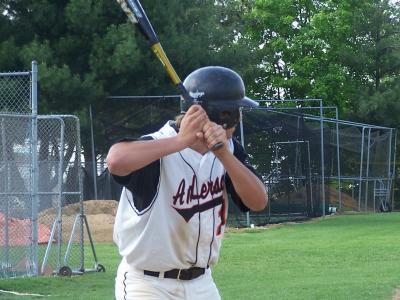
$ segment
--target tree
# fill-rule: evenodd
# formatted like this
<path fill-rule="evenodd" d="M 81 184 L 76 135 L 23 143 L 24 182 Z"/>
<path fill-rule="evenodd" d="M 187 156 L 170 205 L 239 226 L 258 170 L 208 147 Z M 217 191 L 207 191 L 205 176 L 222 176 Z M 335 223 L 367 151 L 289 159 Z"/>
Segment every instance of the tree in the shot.
<path fill-rule="evenodd" d="M 279 1 L 273 0 L 256 0 L 247 16 L 248 20 L 247 34 L 252 38 L 254 51 L 259 60 L 259 64 L 254 64 L 253 71 L 257 76 L 252 89 L 262 98 L 323 98 L 325 105 L 334 104 L 349 116 L 357 112 L 360 95 L 364 95 L 366 90 L 377 91 L 382 82 L 398 74 L 399 7 L 385 0 L 356 1 L 346 0 L 318 1 L 308 0 L 304 1 L 292 0 Z"/>
<path fill-rule="evenodd" d="M 310 0 L 253 0 L 246 16 L 248 20 L 246 34 L 253 43 L 252 48 L 259 62 L 252 67 L 250 72 L 257 75 L 251 89 L 261 98 L 322 98 L 325 105 L 336 105 L 339 109 L 341 117 L 367 123 L 399 128 L 400 107 L 398 103 L 400 67 L 400 5 L 388 0 L 368 0 L 364 1 L 344 0 L 330 0 L 326 1 Z"/>
<path fill-rule="evenodd" d="M 108 95 L 158 95 L 177 93 L 161 65 L 149 50 L 146 41 L 129 21 L 115 1 L 69 0 L 3 0 L 0 8 L 3 12 L 0 18 L 1 30 L 0 43 L 0 69 L 18 70 L 29 68 L 30 61 L 34 59 L 39 62 L 40 86 L 40 113 L 65 113 L 79 115 L 82 127 L 82 143 L 86 162 L 91 160 L 89 132 L 88 108 L 91 104 L 95 112 L 97 152 L 102 154 L 106 153 L 108 145 L 103 125 L 105 121 L 116 122 L 127 112 L 115 107 L 110 111 L 110 102 L 105 100 Z M 235 1 L 210 1 L 174 0 L 165 5 L 165 1 L 143 1 L 142 4 L 151 20 L 168 55 L 178 73 L 183 77 L 196 68 L 206 65 L 217 64 L 228 65 L 232 67 L 245 64 L 243 50 L 232 43 L 235 35 L 234 25 L 228 21 L 236 12 L 232 5 Z M 128 126 L 132 126 L 140 120 L 129 120 Z"/>

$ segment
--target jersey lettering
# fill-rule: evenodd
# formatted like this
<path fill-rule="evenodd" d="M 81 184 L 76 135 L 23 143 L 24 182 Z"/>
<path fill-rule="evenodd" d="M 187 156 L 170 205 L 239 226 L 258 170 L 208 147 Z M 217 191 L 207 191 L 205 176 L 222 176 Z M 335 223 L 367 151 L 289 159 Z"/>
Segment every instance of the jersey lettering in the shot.
<path fill-rule="evenodd" d="M 221 193 L 224 189 L 224 175 L 221 176 L 221 179 L 217 176 L 214 181 L 210 180 L 202 184 L 202 185 L 198 191 L 196 185 L 197 179 L 194 174 L 191 181 L 191 183 L 186 190 L 186 181 L 182 179 L 178 187 L 177 191 L 173 197 L 173 204 L 172 206 L 185 220 L 187 223 L 192 218 L 194 214 L 203 212 L 222 204 L 223 200 L 222 196 L 217 197 L 203 203 L 196 201 L 196 204 L 189 207 L 185 207 L 185 205 L 190 204 L 196 200 L 202 200 L 207 199 L 210 194 L 212 197 Z"/>
<path fill-rule="evenodd" d="M 223 191 L 224 187 L 224 175 L 221 176 L 221 180 L 219 177 L 216 177 L 215 181 L 210 180 L 206 183 L 203 183 L 200 189 L 199 195 L 196 190 L 196 183 L 197 179 L 195 175 L 193 175 L 191 183 L 186 192 L 185 190 L 186 182 L 183 178 L 179 185 L 176 193 L 173 197 L 173 205 L 176 205 L 178 201 L 180 205 L 189 204 L 194 200 L 202 199 L 206 199 L 209 194 L 213 196 Z M 184 199 L 185 193 L 186 195 L 186 199 Z"/>

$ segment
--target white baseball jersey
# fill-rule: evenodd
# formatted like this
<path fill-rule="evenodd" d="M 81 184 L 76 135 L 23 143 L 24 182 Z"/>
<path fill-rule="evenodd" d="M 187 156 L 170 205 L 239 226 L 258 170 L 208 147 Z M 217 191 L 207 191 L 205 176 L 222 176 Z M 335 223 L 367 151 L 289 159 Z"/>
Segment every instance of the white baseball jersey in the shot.
<path fill-rule="evenodd" d="M 174 268 L 184 269 L 194 266 L 206 268 L 217 263 L 226 220 L 228 201 L 225 187 L 235 192 L 222 164 L 211 151 L 203 155 L 189 148 L 181 151 L 168 155 L 125 177 L 114 176 L 115 180 L 124 185 L 119 204 L 114 227 L 114 240 L 118 247 L 120 253 L 129 265 L 137 269 L 164 272 Z M 169 122 L 158 131 L 141 139 L 161 139 L 177 135 L 176 128 Z M 234 141 L 229 140 L 229 151 L 234 152 Z M 238 199 L 238 203 L 242 210 L 248 210 Z"/>

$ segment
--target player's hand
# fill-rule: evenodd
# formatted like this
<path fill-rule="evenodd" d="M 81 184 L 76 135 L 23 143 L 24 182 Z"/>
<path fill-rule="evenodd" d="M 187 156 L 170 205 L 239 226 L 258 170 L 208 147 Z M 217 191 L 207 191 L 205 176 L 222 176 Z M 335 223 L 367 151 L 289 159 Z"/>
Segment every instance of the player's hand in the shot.
<path fill-rule="evenodd" d="M 227 149 L 227 141 L 228 139 L 226 130 L 222 127 L 222 126 L 210 121 L 209 121 L 207 122 L 206 122 L 203 128 L 204 139 L 208 149 L 212 150 L 214 153 L 221 152 Z M 214 146 L 219 143 L 222 143 L 222 147 L 221 147 L 216 150 L 213 149 Z"/>
<path fill-rule="evenodd" d="M 207 115 L 204 109 L 199 105 L 192 105 L 185 114 L 181 122 L 179 131 L 178 136 L 182 142 L 185 147 L 188 147 L 192 145 L 198 140 L 203 140 L 203 128 L 206 123 L 208 119 Z"/>

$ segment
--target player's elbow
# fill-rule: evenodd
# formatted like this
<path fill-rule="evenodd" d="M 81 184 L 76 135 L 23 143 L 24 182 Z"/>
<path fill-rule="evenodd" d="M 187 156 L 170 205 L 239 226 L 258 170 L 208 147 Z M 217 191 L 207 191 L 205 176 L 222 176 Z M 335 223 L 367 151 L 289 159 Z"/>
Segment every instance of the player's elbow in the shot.
<path fill-rule="evenodd" d="M 119 176 L 124 176 L 129 174 L 130 173 L 126 170 L 126 164 L 122 156 L 117 153 L 119 152 L 114 150 L 116 149 L 111 148 L 107 156 L 106 160 L 108 169 L 111 174 Z"/>
<path fill-rule="evenodd" d="M 263 188 L 252 202 L 250 209 L 253 211 L 261 211 L 265 209 L 268 203 L 268 197 L 265 188 Z"/>
<path fill-rule="evenodd" d="M 116 174 L 118 169 L 119 164 L 118 160 L 116 156 L 109 153 L 108 154 L 106 158 L 107 165 L 108 169 L 111 174 Z"/>
<path fill-rule="evenodd" d="M 262 211 L 266 208 L 267 204 L 267 199 L 262 199 L 261 201 L 257 201 L 257 203 L 253 204 L 251 209 L 254 211 Z"/>

